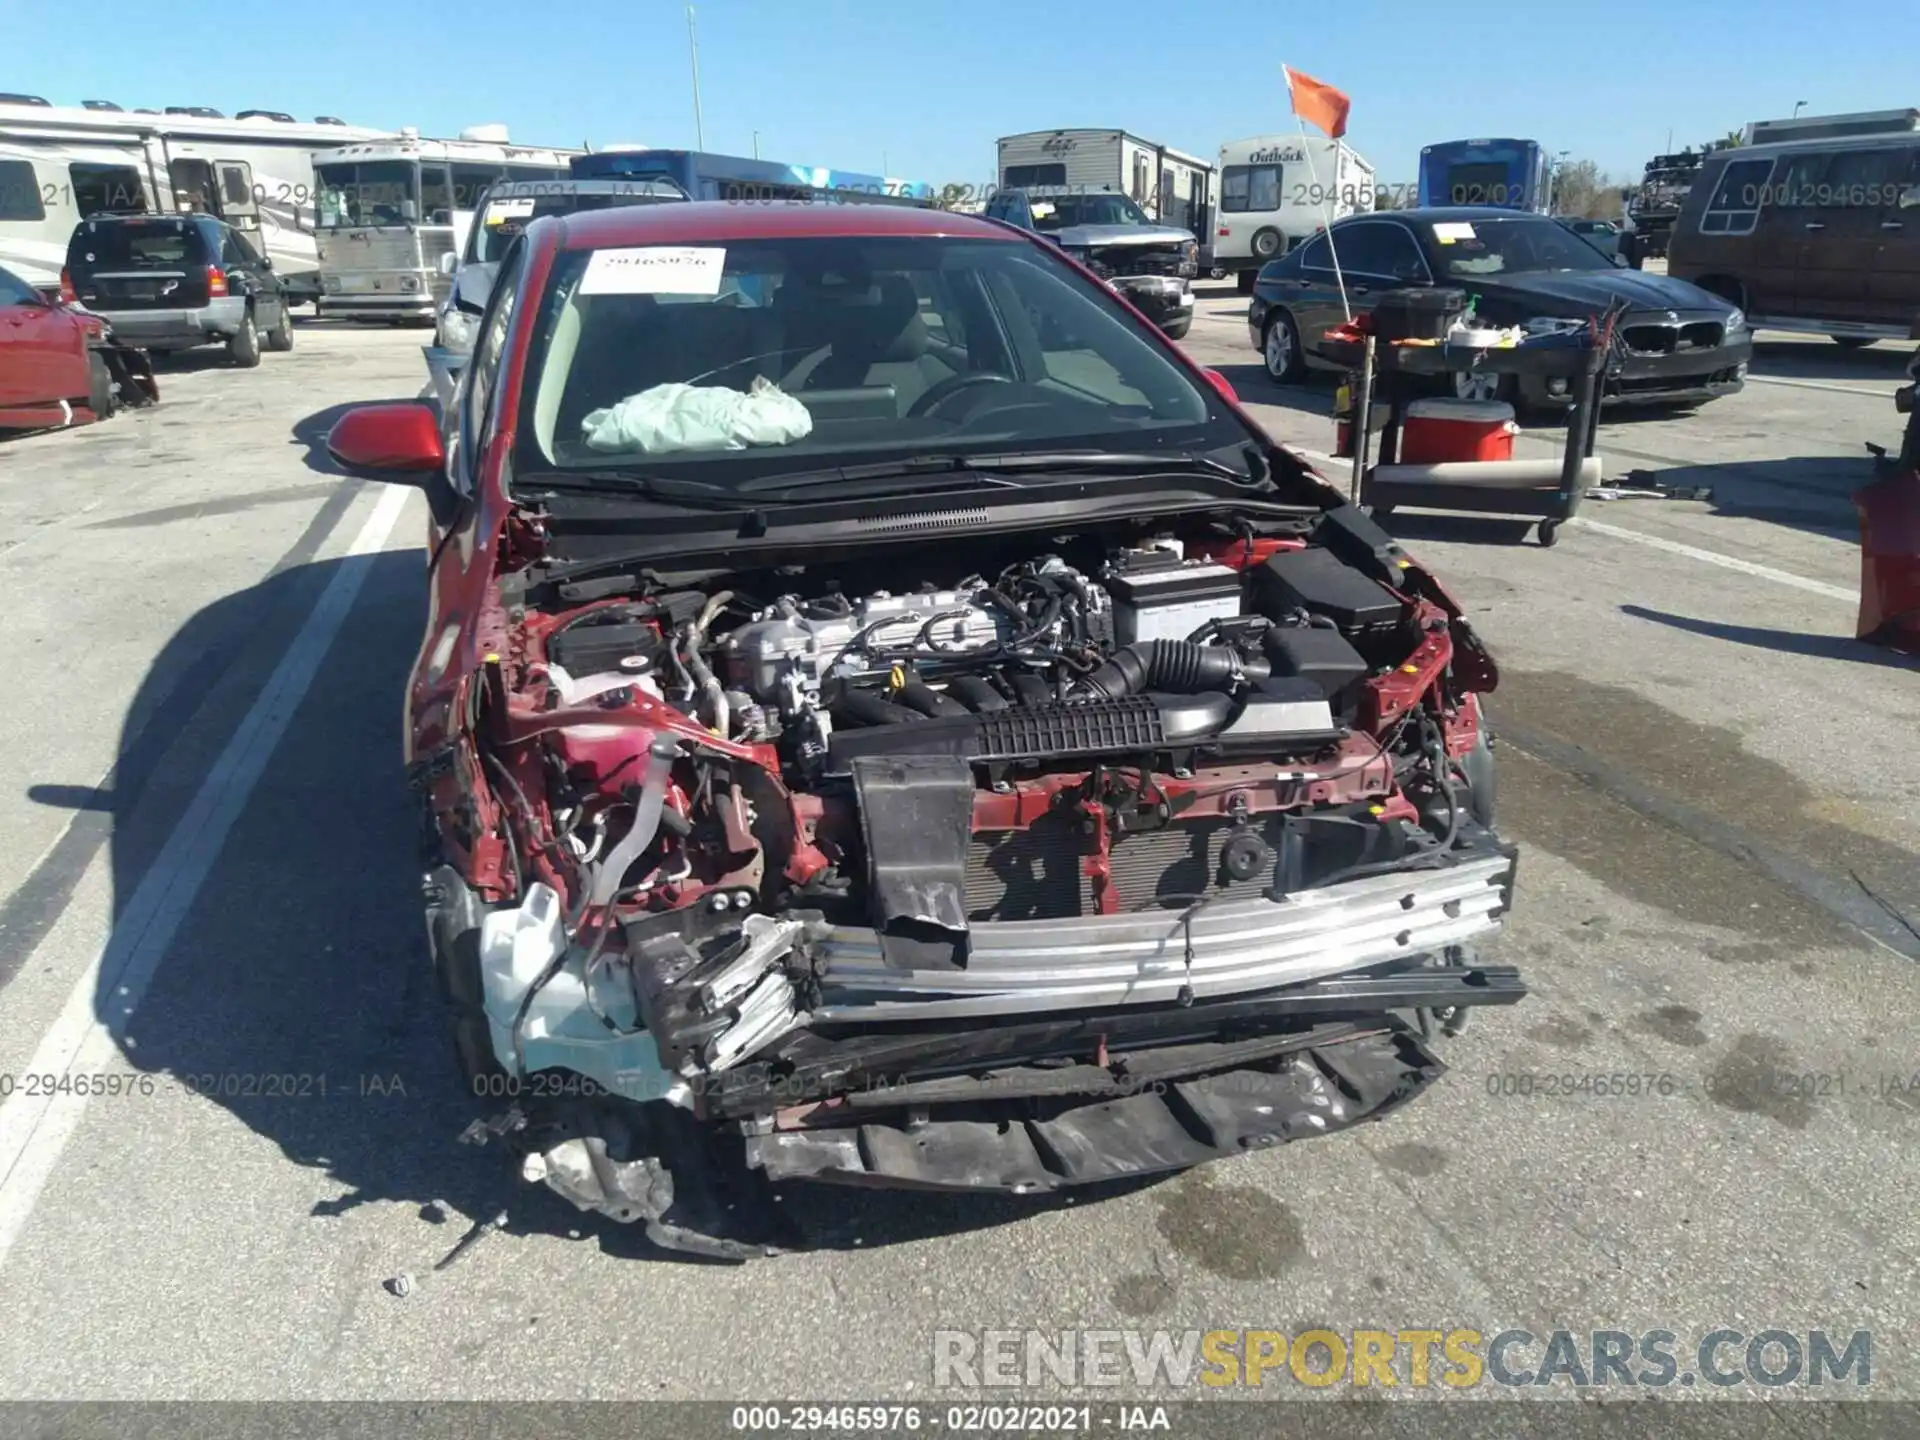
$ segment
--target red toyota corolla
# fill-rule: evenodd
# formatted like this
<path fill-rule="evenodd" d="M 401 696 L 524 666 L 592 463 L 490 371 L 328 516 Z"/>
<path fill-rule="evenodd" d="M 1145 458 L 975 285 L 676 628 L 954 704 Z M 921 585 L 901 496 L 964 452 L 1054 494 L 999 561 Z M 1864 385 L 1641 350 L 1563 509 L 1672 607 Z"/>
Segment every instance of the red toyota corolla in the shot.
<path fill-rule="evenodd" d="M 694 204 L 614 210 L 535 223 L 505 258 L 451 417 L 419 404 L 367 406 L 335 426 L 332 453 L 357 473 L 421 484 L 434 512 L 428 627 L 408 695 L 409 772 L 426 808 L 428 931 L 467 1077 L 525 1176 L 677 1247 L 739 1257 L 790 1244 L 764 1187 L 792 1179 L 1024 1193 L 1183 1167 L 1381 1117 L 1444 1070 L 1432 1047 L 1477 1005 L 1518 1001 L 1520 975 L 1474 953 L 1510 905 L 1516 853 L 1493 833 L 1493 761 L 1477 698 L 1496 683 L 1494 665 L 1441 585 L 1098 280 L 1039 240 L 987 221 L 899 205 Z"/>
<path fill-rule="evenodd" d="M 0 429 L 34 429 L 65 426 L 77 421 L 108 418 L 116 408 L 121 394 L 140 402 L 153 397 L 151 372 L 140 355 L 113 345 L 100 318 L 47 299 L 13 272 L 0 267 Z"/>

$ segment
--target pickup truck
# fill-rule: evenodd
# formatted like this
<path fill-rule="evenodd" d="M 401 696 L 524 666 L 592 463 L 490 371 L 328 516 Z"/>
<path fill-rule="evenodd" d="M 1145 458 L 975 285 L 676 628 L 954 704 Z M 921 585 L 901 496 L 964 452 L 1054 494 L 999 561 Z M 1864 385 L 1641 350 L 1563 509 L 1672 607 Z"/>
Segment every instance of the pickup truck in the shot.
<path fill-rule="evenodd" d="M 1199 274 L 1199 245 L 1191 231 L 1154 222 L 1125 194 L 1037 188 L 998 190 L 987 205 L 985 215 L 1040 234 L 1096 273 L 1156 323 L 1172 340 L 1184 337 L 1190 329 L 1193 312 L 1192 280 Z"/>

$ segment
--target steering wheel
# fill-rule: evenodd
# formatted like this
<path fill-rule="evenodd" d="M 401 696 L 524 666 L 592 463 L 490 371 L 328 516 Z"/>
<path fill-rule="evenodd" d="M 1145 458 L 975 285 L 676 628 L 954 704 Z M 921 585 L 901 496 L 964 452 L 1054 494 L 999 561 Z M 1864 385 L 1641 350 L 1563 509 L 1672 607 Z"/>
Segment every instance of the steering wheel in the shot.
<path fill-rule="evenodd" d="M 924 418 L 956 395 L 984 385 L 1004 385 L 1014 383 L 1010 377 L 998 372 L 981 371 L 959 374 L 937 383 L 917 399 L 906 412 L 906 418 Z"/>

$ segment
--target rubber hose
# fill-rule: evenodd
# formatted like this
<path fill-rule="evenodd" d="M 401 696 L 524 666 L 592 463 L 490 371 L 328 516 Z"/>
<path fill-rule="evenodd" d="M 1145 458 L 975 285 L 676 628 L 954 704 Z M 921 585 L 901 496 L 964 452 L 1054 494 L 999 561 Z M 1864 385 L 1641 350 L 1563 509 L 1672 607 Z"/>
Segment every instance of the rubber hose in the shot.
<path fill-rule="evenodd" d="M 628 832 L 594 872 L 588 898 L 589 907 L 605 907 L 620 889 L 625 873 L 654 840 L 660 828 L 670 770 L 679 750 L 677 743 L 663 737 L 653 741 L 634 819 Z"/>
<path fill-rule="evenodd" d="M 894 693 L 899 703 L 926 717 L 964 716 L 971 713 L 966 706 L 919 681 L 906 684 Z"/>
<path fill-rule="evenodd" d="M 829 708 L 829 714 L 837 722 L 845 721 L 857 726 L 868 726 L 918 722 L 928 717 L 914 710 L 890 703 L 872 690 L 848 689 Z"/>
<path fill-rule="evenodd" d="M 1119 697 L 1151 690 L 1187 694 L 1230 689 L 1240 678 L 1260 679 L 1271 671 L 1268 662 L 1263 658 L 1243 658 L 1227 647 L 1206 645 L 1188 641 L 1163 639 L 1136 643 L 1116 651 L 1107 662 L 1080 681 L 1074 691 L 1076 698 Z"/>
<path fill-rule="evenodd" d="M 948 681 L 948 694 L 956 697 L 970 710 L 977 713 L 992 713 L 1009 708 L 1009 702 L 982 676 L 962 675 Z"/>

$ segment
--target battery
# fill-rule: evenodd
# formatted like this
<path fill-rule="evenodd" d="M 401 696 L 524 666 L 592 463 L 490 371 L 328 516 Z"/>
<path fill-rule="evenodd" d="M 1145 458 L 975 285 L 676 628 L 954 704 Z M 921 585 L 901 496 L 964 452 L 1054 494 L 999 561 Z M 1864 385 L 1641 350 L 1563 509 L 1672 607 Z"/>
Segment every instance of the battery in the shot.
<path fill-rule="evenodd" d="M 1185 640 L 1210 620 L 1236 617 L 1242 613 L 1242 577 L 1239 571 L 1217 563 L 1185 561 L 1166 552 L 1128 551 L 1115 558 L 1102 578 L 1114 602 L 1115 638 L 1119 645 L 1162 639 Z"/>

